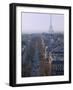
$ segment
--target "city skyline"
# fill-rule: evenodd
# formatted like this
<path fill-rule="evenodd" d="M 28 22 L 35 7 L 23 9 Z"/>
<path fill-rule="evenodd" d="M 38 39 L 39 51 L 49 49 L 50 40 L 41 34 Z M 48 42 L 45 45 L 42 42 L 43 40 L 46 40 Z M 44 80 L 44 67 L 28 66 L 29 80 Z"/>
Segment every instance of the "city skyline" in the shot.
<path fill-rule="evenodd" d="M 52 25 L 54 32 L 64 32 L 64 15 L 62 14 L 46 14 L 42 13 L 44 14 L 38 13 L 22 13 L 22 33 L 28 34 L 35 33 L 49 33 L 50 25 L 50 17 L 51 15 L 52 19 L 51 23 L 52 21 Z"/>

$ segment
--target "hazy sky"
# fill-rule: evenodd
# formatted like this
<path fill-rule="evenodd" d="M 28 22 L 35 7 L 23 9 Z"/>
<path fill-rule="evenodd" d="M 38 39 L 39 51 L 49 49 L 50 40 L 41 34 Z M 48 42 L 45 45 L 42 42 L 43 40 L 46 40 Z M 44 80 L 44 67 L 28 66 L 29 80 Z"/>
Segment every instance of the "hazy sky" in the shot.
<path fill-rule="evenodd" d="M 52 24 L 54 32 L 63 32 L 64 30 L 64 15 L 60 14 L 45 14 L 35 13 L 22 13 L 22 32 L 25 33 L 36 33 L 49 32 L 50 22 L 50 15 L 51 15 L 52 19 Z"/>

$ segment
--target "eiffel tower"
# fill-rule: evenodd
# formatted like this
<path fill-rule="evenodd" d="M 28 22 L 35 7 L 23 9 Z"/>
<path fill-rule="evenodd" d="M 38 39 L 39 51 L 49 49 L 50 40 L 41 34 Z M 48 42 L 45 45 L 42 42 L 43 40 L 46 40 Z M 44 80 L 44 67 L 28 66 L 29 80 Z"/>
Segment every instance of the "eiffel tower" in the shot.
<path fill-rule="evenodd" d="M 50 22 L 49 33 L 51 34 L 55 33 L 54 32 L 52 24 L 52 15 L 50 15 Z"/>

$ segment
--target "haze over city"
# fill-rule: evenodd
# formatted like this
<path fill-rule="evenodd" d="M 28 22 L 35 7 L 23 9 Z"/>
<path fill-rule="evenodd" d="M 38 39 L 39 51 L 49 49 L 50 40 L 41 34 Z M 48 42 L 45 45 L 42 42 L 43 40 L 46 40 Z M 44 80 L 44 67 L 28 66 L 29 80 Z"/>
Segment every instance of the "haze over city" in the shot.
<path fill-rule="evenodd" d="M 38 13 L 22 13 L 22 33 L 28 33 L 26 34 L 37 33 L 44 33 L 42 32 L 47 33 L 49 32 L 50 22 L 50 15 L 52 19 L 51 20 L 52 25 L 54 32 L 64 32 L 64 15 L 62 14 L 51 14 L 47 13 L 49 14 L 46 14 L 42 13 L 44 14 Z"/>

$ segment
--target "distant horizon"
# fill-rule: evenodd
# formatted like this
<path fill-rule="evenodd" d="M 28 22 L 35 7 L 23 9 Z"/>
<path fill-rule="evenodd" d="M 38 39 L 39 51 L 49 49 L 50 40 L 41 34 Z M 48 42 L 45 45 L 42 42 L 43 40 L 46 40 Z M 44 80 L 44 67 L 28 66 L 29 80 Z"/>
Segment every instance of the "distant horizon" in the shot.
<path fill-rule="evenodd" d="M 21 33 L 24 34 L 50 34 L 52 33 L 47 32 L 43 32 L 37 33 L 33 32 L 35 33 Z M 64 32 L 55 32 L 52 34 L 57 34 L 56 33 L 60 34 L 64 34 Z"/>

